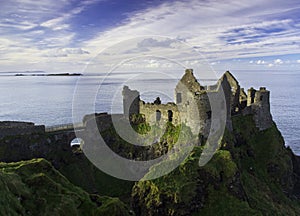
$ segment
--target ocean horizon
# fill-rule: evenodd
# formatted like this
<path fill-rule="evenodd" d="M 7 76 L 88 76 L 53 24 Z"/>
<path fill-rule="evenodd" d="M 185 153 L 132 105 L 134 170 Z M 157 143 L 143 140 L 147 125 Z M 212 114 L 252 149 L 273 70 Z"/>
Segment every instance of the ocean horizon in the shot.
<path fill-rule="evenodd" d="M 174 89 L 179 79 L 161 78 L 137 79 L 125 80 L 122 75 L 117 74 L 111 77 L 107 77 L 101 76 L 101 72 L 97 75 L 69 76 L 14 76 L 18 72 L 0 73 L 0 98 L 1 102 L 0 107 L 0 121 L 27 121 L 48 126 L 51 126 L 81 121 L 84 115 L 96 112 L 123 113 L 122 102 L 122 97 L 121 93 L 123 85 L 127 85 L 132 89 L 140 91 L 141 95 L 141 99 L 147 102 L 153 102 L 158 95 L 164 103 L 174 101 Z M 239 82 L 241 87 L 246 90 L 251 87 L 258 88 L 262 86 L 267 88 L 270 92 L 271 113 L 276 124 L 284 137 L 286 145 L 290 147 L 298 155 L 300 155 L 300 117 L 298 111 L 298 107 L 300 107 L 300 88 L 297 81 L 300 80 L 300 74 L 295 71 L 231 71 Z M 79 115 L 73 116 L 74 97 L 81 97 L 76 100 L 81 102 L 80 106 Z M 84 89 L 84 92 L 78 93 L 78 89 Z"/>

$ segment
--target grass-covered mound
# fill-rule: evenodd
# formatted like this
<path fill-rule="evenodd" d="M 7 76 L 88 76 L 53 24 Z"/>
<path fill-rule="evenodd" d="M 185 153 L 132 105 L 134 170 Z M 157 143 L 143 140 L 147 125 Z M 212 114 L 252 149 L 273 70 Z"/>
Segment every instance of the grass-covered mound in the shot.
<path fill-rule="evenodd" d="M 142 181 L 135 184 L 132 194 L 133 200 L 133 206 L 137 215 L 300 215 L 300 202 L 295 196 L 299 180 L 295 173 L 295 165 L 292 160 L 292 154 L 290 150 L 284 146 L 284 142 L 282 137 L 275 124 L 270 128 L 264 131 L 259 131 L 255 126 L 252 116 L 237 116 L 233 118 L 233 132 L 226 131 L 223 138 L 221 149 L 217 151 L 211 160 L 203 167 L 198 166 L 199 157 L 202 151 L 203 147 L 195 147 L 189 157 L 177 168 L 172 172 L 160 178 L 149 181 Z M 156 168 L 154 167 L 148 175 Z"/>
<path fill-rule="evenodd" d="M 34 160 L 24 161 L 13 163 L 0 163 L 0 180 L 1 184 L 0 197 L 0 215 L 106 215 L 109 213 L 112 215 L 130 215 L 126 206 L 117 198 L 101 197 L 97 195 L 90 195 L 80 188 L 75 186 L 55 169 L 53 167 L 49 162 L 44 159 L 32 159 Z"/>
<path fill-rule="evenodd" d="M 0 162 L 15 162 L 23 160 L 30 160 L 36 158 L 44 158 L 52 164 L 56 170 L 57 170 L 73 184 L 80 187 L 89 193 L 94 193 L 103 196 L 118 197 L 124 201 L 129 202 L 132 187 L 134 183 L 129 181 L 124 181 L 111 176 L 103 172 L 94 166 L 86 157 L 79 146 L 70 147 L 70 138 L 67 136 L 59 136 L 53 132 L 48 134 L 38 134 L 28 135 L 10 136 L 0 139 Z"/>

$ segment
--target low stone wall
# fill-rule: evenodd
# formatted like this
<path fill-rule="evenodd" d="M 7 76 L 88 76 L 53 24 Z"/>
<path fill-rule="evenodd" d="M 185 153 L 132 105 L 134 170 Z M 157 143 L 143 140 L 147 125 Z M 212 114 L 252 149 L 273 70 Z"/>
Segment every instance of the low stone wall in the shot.
<path fill-rule="evenodd" d="M 34 126 L 34 123 L 30 122 L 14 121 L 1 121 L 0 124 L 0 128 L 9 127 L 21 127 Z"/>
<path fill-rule="evenodd" d="M 100 114 L 93 114 L 88 116 L 88 118 L 85 118 L 84 126 L 85 124 L 86 128 L 91 129 L 91 127 L 95 127 L 95 118 L 96 120 L 97 126 L 99 131 L 103 131 L 108 129 L 113 125 L 113 121 L 112 118 L 118 121 L 123 118 L 124 118 L 124 115 L 122 114 L 112 114 L 102 113 Z"/>
<path fill-rule="evenodd" d="M 85 127 L 86 126 L 82 123 L 74 123 L 76 124 L 71 123 L 70 124 L 66 124 L 56 125 L 48 127 L 46 127 L 45 131 L 48 132 L 62 131 L 65 130 L 84 129 Z"/>
<path fill-rule="evenodd" d="M 7 136 L 24 135 L 38 133 L 45 133 L 45 126 L 43 125 L 39 125 L 35 126 L 34 123 L 28 122 L 19 122 L 11 121 L 13 122 L 6 121 L 4 122 L 0 122 L 0 138 L 6 137 Z"/>

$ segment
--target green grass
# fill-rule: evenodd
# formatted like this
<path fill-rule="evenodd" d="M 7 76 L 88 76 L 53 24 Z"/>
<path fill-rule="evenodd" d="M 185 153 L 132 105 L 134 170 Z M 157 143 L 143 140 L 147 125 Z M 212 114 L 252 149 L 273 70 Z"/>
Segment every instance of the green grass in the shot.
<path fill-rule="evenodd" d="M 116 215 L 129 215 L 129 210 L 118 198 L 100 197 L 101 203 L 93 202 L 88 193 L 70 183 L 67 179 L 56 170 L 52 166 L 49 162 L 43 159 L 34 159 L 27 161 L 23 161 L 15 163 L 0 163 L 0 180 L 1 184 L 0 197 L 0 215 L 88 215 L 104 215 L 103 212 L 116 212 Z"/>

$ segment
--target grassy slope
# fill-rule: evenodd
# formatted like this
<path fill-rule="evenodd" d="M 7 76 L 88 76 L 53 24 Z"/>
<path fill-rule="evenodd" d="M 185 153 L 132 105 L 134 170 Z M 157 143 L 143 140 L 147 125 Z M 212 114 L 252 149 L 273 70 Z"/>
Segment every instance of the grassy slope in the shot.
<path fill-rule="evenodd" d="M 35 158 L 44 158 L 48 161 L 73 184 L 80 187 L 89 193 L 96 193 L 104 196 L 119 197 L 124 201 L 129 201 L 131 194 L 131 190 L 134 183 L 133 182 L 125 181 L 115 178 L 105 173 L 98 169 L 88 160 L 80 149 L 75 147 L 71 148 L 68 142 L 68 137 L 62 137 L 55 141 L 55 135 L 47 134 L 33 134 L 35 135 L 11 136 L 6 137 L 0 140 L 0 161 L 13 162 L 23 160 L 29 160 Z M 49 139 L 52 142 L 48 142 Z"/>
<path fill-rule="evenodd" d="M 113 215 L 129 215 L 126 207 L 121 201 L 116 198 L 102 197 L 95 195 L 90 195 L 80 188 L 73 185 L 63 176 L 56 170 L 52 166 L 49 162 L 43 159 L 32 159 L 34 160 L 24 161 L 13 163 L 0 163 L 0 180 L 1 184 L 0 197 L 0 215 L 107 215 L 108 212 Z"/>

